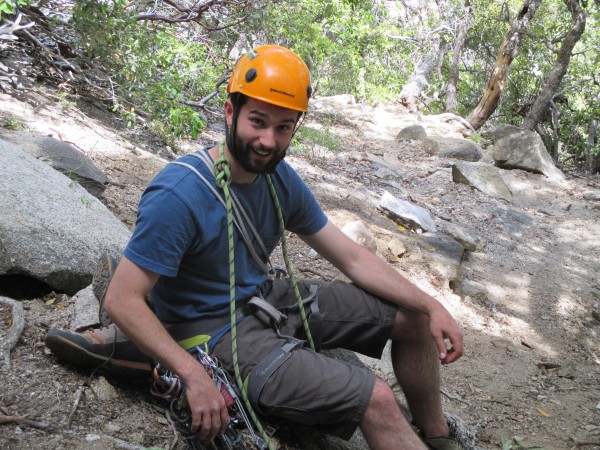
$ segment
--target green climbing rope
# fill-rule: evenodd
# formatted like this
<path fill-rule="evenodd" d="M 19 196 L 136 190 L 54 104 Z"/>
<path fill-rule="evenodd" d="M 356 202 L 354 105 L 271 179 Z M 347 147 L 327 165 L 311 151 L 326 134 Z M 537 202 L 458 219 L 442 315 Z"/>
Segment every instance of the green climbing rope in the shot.
<path fill-rule="evenodd" d="M 231 195 L 230 188 L 232 180 L 229 161 L 224 155 L 224 142 L 219 145 L 219 156 L 214 165 L 214 170 L 217 187 L 223 191 L 225 199 L 227 214 L 227 219 L 230 283 L 230 312 L 232 357 L 235 379 L 242 396 L 245 406 L 261 437 L 271 450 L 275 450 L 271 440 L 265 431 L 254 411 L 244 388 L 239 368 L 237 342 L 237 329 L 235 295 L 235 271 L 234 232 Z M 267 173 L 266 178 L 276 211 L 280 229 L 281 240 L 284 260 L 292 288 L 297 299 L 305 333 L 311 349 L 316 350 L 297 283 L 289 257 L 285 232 L 285 225 L 279 201 L 271 177 Z"/>
<path fill-rule="evenodd" d="M 248 397 L 243 385 L 238 362 L 237 339 L 237 327 L 235 297 L 235 269 L 234 262 L 235 260 L 234 247 L 232 204 L 230 192 L 231 179 L 230 163 L 224 155 L 224 145 L 222 142 L 219 148 L 219 157 L 214 164 L 215 177 L 217 186 L 223 191 L 226 203 L 229 253 L 230 291 L 230 309 L 232 360 L 236 382 L 247 410 L 261 437 L 269 447 L 269 450 L 276 450 L 255 413 L 251 405 Z"/>
<path fill-rule="evenodd" d="M 265 174 L 276 210 L 280 228 L 282 251 L 287 272 L 290 279 L 290 283 L 295 294 L 303 324 L 304 330 L 311 349 L 315 351 L 315 346 L 313 341 L 301 296 L 290 260 L 287 245 L 287 241 L 285 233 L 285 224 L 283 216 L 276 191 L 270 175 Z"/>

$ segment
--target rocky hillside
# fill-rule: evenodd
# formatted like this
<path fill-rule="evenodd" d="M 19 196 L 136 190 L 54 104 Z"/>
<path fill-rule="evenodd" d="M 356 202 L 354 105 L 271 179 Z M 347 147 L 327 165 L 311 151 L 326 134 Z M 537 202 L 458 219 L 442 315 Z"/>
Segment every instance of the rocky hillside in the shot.
<path fill-rule="evenodd" d="M 341 227 L 357 231 L 362 242 L 449 308 L 465 331 L 466 353 L 460 361 L 442 369 L 445 408 L 476 433 L 479 447 L 494 449 L 565 448 L 600 448 L 600 257 L 600 180 L 572 175 L 549 177 L 520 169 L 495 168 L 491 141 L 481 142 L 479 164 L 490 166 L 511 195 L 499 195 L 460 181 L 454 172 L 464 161 L 432 144 L 465 137 L 465 129 L 458 117 L 416 115 L 397 105 L 365 106 L 346 98 L 316 99 L 305 126 L 326 139 L 330 147 L 308 144 L 294 148 L 288 159 L 312 188 L 331 219 Z M 0 398 L 0 448 L 184 448 L 161 408 L 148 396 L 148 385 L 121 382 L 62 365 L 44 348 L 43 339 L 49 327 L 70 328 L 78 296 L 52 289 L 42 295 L 17 299 L 24 308 L 24 329 L 10 356 L 10 365 L 0 366 L 3 388 Z M 152 176 L 169 161 L 169 151 L 143 128 L 129 130 L 111 114 L 105 104 L 75 95 L 56 96 L 57 85 L 38 86 L 32 81 L 38 66 L 15 64 L 15 53 L 0 55 L 0 67 L 14 83 L 0 78 L 4 92 L 0 94 L 0 138 L 12 131 L 39 132 L 73 148 L 94 163 L 108 181 L 99 199 L 129 230 L 133 226 L 139 195 Z M 296 239 L 291 239 L 291 257 L 299 276 L 332 280 L 342 276 Z M 399 220 L 381 205 L 387 195 L 425 210 L 429 225 Z M 181 143 L 184 152 L 221 139 L 222 129 L 218 120 L 195 142 Z M 0 340 L 6 337 L 13 322 L 10 307 L 0 304 Z M 365 359 L 366 363 L 394 385 L 389 364 Z M 18 292 L 6 273 L 0 275 L 0 297 Z M 415 124 L 426 134 L 400 140 L 397 135 Z M 363 448 L 358 436 L 347 448 Z M 0 241 L 0 251 L 7 252 L 6 241 Z M 39 218 L 39 230 L 44 230 L 44 218 Z M 40 183 L 40 194 L 50 187 Z M 64 222 L 65 231 L 76 225 Z"/>

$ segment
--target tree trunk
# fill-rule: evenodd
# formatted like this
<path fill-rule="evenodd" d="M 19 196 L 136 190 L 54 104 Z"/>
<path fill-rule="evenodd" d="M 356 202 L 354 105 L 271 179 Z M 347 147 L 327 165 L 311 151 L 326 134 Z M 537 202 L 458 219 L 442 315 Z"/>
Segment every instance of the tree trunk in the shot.
<path fill-rule="evenodd" d="M 558 161 L 559 151 L 559 120 L 562 112 L 554 102 L 552 102 L 551 120 L 552 124 L 552 144 L 550 148 L 550 155 L 553 159 L 555 163 Z"/>
<path fill-rule="evenodd" d="M 581 37 L 585 29 L 586 23 L 586 13 L 580 6 L 578 0 L 563 0 L 571 14 L 571 24 L 570 28 L 562 42 L 557 58 L 544 86 L 523 122 L 522 127 L 529 130 L 533 130 L 535 126 L 541 119 L 551 102 L 568 68 L 572 53 L 574 47 Z"/>
<path fill-rule="evenodd" d="M 519 11 L 515 20 L 510 29 L 506 35 L 497 55 L 496 60 L 485 91 L 478 104 L 468 116 L 467 119 L 476 130 L 482 127 L 493 113 L 498 105 L 503 88 L 508 77 L 509 68 L 512 62 L 518 53 L 519 46 L 524 33 L 535 14 L 542 0 L 525 0 L 523 5 Z"/>
<path fill-rule="evenodd" d="M 600 155 L 593 155 L 592 152 L 596 138 L 598 122 L 594 119 L 590 124 L 588 135 L 588 140 L 586 148 L 586 169 L 590 174 L 594 174 L 600 170 Z"/>
<path fill-rule="evenodd" d="M 409 79 L 408 83 L 404 86 L 397 100 L 403 105 L 409 109 L 412 109 L 414 105 L 421 95 L 422 90 L 426 87 L 428 83 L 427 80 L 435 68 L 440 49 L 439 43 L 426 57 Z"/>
<path fill-rule="evenodd" d="M 463 14 L 456 39 L 454 45 L 452 59 L 446 89 L 446 95 L 445 112 L 456 112 L 458 104 L 457 97 L 457 84 L 459 76 L 459 69 L 460 59 L 471 23 L 471 19 L 472 11 L 469 0 L 465 0 L 463 8 Z"/>

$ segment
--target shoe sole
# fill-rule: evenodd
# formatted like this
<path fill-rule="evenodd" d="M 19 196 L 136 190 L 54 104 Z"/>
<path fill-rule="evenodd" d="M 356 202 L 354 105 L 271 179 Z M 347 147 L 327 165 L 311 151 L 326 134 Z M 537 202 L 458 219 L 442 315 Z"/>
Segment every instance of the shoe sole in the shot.
<path fill-rule="evenodd" d="M 113 322 L 106 312 L 104 308 L 104 300 L 107 289 L 112 277 L 118 263 L 117 260 L 106 254 L 103 254 L 93 270 L 92 288 L 93 292 L 99 303 L 99 322 L 104 328 Z"/>
<path fill-rule="evenodd" d="M 151 366 L 149 363 L 121 360 L 102 356 L 92 352 L 61 336 L 57 335 L 50 335 L 46 337 L 45 344 L 56 355 L 60 355 L 59 358 L 67 362 L 80 367 L 84 367 L 92 369 L 100 369 L 106 373 L 122 377 L 133 378 L 148 377 L 151 373 Z"/>

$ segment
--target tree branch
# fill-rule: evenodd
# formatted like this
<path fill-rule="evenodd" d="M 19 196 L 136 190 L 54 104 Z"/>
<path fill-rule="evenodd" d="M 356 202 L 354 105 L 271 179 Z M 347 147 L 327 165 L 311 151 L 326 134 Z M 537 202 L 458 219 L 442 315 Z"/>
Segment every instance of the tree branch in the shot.
<path fill-rule="evenodd" d="M 36 22 L 30 22 L 24 25 L 19 25 L 22 17 L 22 13 L 18 13 L 13 23 L 8 22 L 0 27 L 0 40 L 16 40 L 19 38 L 12 34 L 17 31 L 22 30 L 34 26 Z"/>

